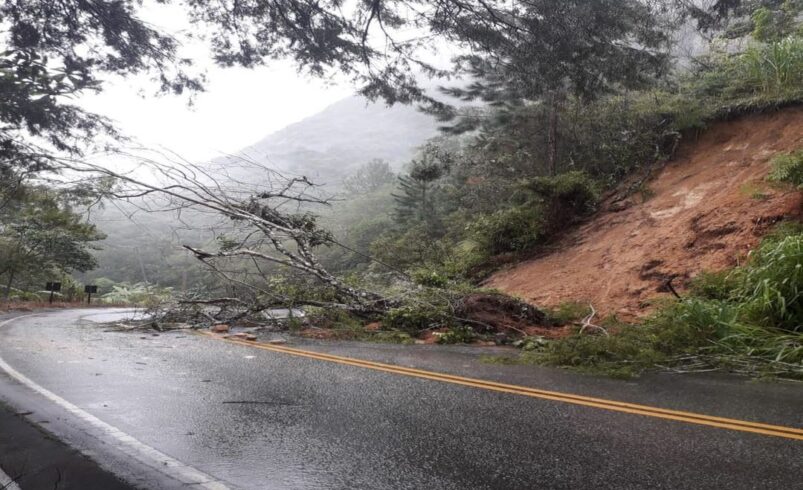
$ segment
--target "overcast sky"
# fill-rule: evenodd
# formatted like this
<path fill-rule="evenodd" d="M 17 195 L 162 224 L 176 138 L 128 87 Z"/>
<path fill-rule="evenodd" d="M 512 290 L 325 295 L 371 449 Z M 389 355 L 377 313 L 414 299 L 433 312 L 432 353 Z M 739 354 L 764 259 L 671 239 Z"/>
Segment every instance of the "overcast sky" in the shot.
<path fill-rule="evenodd" d="M 99 94 L 86 94 L 77 101 L 84 108 L 111 118 L 122 132 L 146 147 L 164 147 L 190 160 L 200 161 L 235 152 L 292 123 L 314 114 L 355 92 L 355 87 L 345 80 L 322 80 L 299 74 L 290 61 L 273 61 L 270 66 L 253 69 L 217 67 L 209 58 L 208 41 L 203 40 L 204 33 L 188 22 L 184 9 L 178 4 L 163 5 L 153 0 L 146 0 L 139 16 L 158 30 L 172 34 L 182 43 L 179 56 L 193 59 L 196 63 L 195 71 L 205 72 L 208 80 L 205 91 L 196 95 L 193 106 L 189 106 L 187 96 L 153 96 L 158 87 L 144 77 L 109 80 Z M 432 43 L 429 51 L 418 56 L 435 65 L 447 63 L 454 51 L 441 43 Z"/>
<path fill-rule="evenodd" d="M 199 71 L 205 71 L 208 78 L 205 92 L 196 95 L 194 107 L 189 107 L 187 97 L 165 96 L 152 96 L 158 87 L 146 79 L 110 80 L 101 93 L 84 95 L 77 103 L 90 110 L 112 118 L 123 132 L 148 146 L 163 146 L 193 160 L 203 160 L 238 150 L 289 124 L 311 115 L 354 92 L 354 88 L 347 83 L 334 83 L 299 75 L 290 62 L 275 61 L 270 66 L 251 70 L 240 68 L 218 68 L 208 58 L 207 44 L 201 41 L 188 41 L 181 33 L 191 27 L 179 5 L 159 5 L 153 2 L 146 2 L 141 17 L 158 29 L 175 35 L 184 45 L 180 54 L 197 60 Z"/>
<path fill-rule="evenodd" d="M 100 94 L 83 96 L 80 103 L 86 108 L 114 119 L 121 130 L 147 146 L 163 146 L 193 160 L 205 159 L 236 151 L 289 124 L 315 113 L 354 92 L 347 84 L 328 86 L 322 80 L 311 79 L 298 75 L 289 63 L 276 62 L 270 67 L 251 70 L 239 68 L 225 69 L 210 67 L 207 72 L 209 80 L 205 92 L 197 94 L 193 108 L 189 106 L 187 97 L 166 96 L 153 96 L 156 87 L 143 81 L 136 82 L 112 81 Z"/>

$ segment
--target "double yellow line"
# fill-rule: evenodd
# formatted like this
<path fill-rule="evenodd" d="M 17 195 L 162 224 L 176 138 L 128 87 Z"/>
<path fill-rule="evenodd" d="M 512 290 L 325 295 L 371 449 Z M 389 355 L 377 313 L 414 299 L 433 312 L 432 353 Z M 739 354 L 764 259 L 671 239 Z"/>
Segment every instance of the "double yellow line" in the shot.
<path fill-rule="evenodd" d="M 513 394 L 632 414 L 707 426 L 803 441 L 803 429 L 712 416 L 690 412 L 672 410 L 649 406 L 559 392 L 538 389 L 446 374 L 339 356 L 275 345 L 258 343 L 233 339 L 226 339 L 209 332 L 199 332 L 203 335 L 239 345 L 301 357 L 413 377 L 484 389 L 491 391 Z"/>

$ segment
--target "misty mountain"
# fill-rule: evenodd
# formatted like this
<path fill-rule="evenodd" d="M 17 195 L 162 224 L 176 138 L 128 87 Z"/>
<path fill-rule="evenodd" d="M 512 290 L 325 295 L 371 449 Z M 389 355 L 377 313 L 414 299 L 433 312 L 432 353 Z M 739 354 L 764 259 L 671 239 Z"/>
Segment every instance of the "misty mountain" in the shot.
<path fill-rule="evenodd" d="M 335 185 L 360 165 L 375 158 L 386 159 L 397 169 L 413 157 L 417 148 L 438 132 L 435 119 L 407 106 L 388 107 L 381 103 L 369 103 L 364 99 L 356 96 L 346 98 L 309 117 L 271 134 L 236 154 L 288 174 L 304 175 L 317 183 Z M 206 275 L 202 268 L 181 246 L 182 242 L 201 246 L 213 237 L 202 232 L 190 233 L 169 213 L 138 213 L 133 217 L 127 216 L 136 210 L 123 202 L 93 212 L 92 219 L 109 237 L 99 244 L 103 248 L 95 253 L 99 263 L 98 268 L 80 277 L 87 281 L 103 276 L 118 281 L 148 281 L 179 287 L 200 283 Z M 235 156 L 215 159 L 212 164 L 226 166 L 229 174 L 247 180 L 253 176 L 238 174 Z M 182 219 L 192 221 L 200 231 L 205 228 L 205 218 L 186 211 Z"/>
<path fill-rule="evenodd" d="M 375 158 L 387 160 L 397 169 L 415 155 L 415 149 L 437 133 L 437 123 L 434 118 L 418 111 L 414 107 L 399 105 L 389 107 L 383 103 L 372 103 L 361 97 L 353 96 L 337 102 L 318 113 L 271 134 L 254 144 L 242 150 L 237 154 L 285 173 L 307 176 L 317 183 L 337 184 L 358 166 Z M 232 157 L 217 158 L 213 163 L 222 164 L 232 161 Z"/>

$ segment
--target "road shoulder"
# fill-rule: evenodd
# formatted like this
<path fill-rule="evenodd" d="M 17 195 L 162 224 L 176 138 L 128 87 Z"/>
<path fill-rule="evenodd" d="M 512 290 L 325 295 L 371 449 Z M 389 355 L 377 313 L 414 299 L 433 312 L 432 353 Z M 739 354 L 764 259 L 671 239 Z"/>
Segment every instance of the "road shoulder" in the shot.
<path fill-rule="evenodd" d="M 7 405 L 0 402 L 0 468 L 24 490 L 28 489 L 51 488 L 80 490 L 94 488 L 109 490 L 128 490 L 134 488 L 101 468 L 94 462 L 74 449 L 57 440 L 26 418 L 32 414 L 17 413 Z"/>

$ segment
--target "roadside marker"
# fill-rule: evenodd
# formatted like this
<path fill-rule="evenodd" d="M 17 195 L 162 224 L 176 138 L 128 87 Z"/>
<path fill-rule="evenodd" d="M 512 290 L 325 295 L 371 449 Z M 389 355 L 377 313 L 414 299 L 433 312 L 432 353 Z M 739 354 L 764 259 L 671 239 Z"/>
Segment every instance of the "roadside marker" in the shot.
<path fill-rule="evenodd" d="M 340 364 L 431 380 L 444 382 L 499 392 L 514 394 L 608 410 L 731 430 L 803 441 L 803 429 L 761 423 L 668 409 L 619 401 L 545 390 L 478 379 L 470 378 L 382 363 L 268 344 L 255 343 L 233 339 L 224 339 L 210 332 L 198 332 L 198 334 L 238 345 Z"/>

